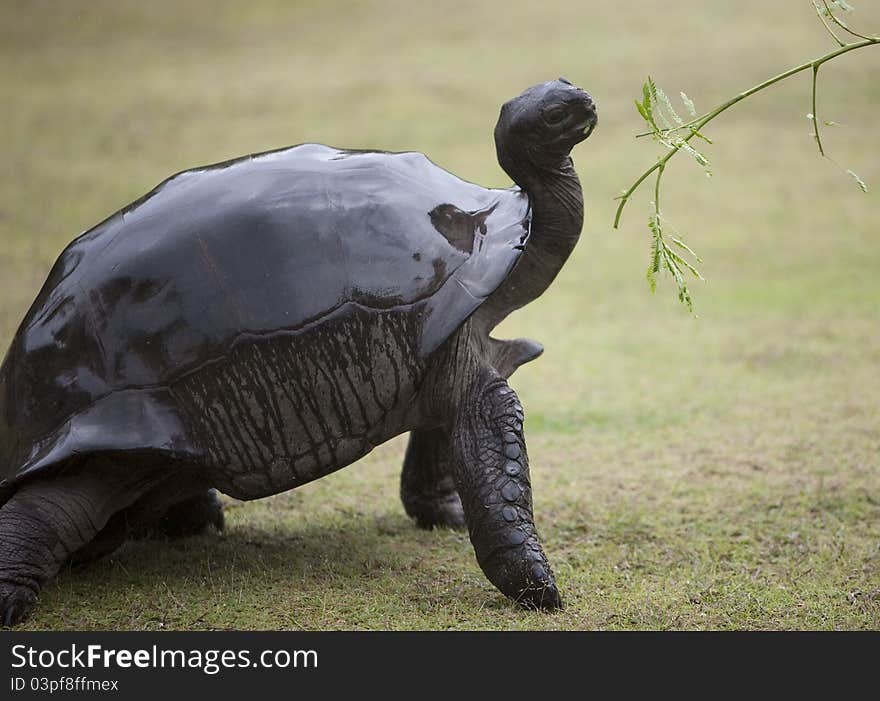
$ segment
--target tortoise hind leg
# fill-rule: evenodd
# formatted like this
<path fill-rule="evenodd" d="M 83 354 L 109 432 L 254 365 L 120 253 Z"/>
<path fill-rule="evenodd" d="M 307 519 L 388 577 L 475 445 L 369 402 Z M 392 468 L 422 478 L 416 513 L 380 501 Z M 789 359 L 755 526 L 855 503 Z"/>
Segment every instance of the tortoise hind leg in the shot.
<path fill-rule="evenodd" d="M 127 509 L 116 513 L 102 530 L 98 532 L 94 539 L 70 555 L 69 562 L 75 566 L 86 565 L 109 555 L 123 545 L 129 534 L 129 527 L 126 516 Z"/>
<path fill-rule="evenodd" d="M 218 532 L 224 529 L 224 519 L 221 502 L 215 490 L 202 488 L 187 499 L 185 495 L 192 492 L 192 483 L 172 479 L 156 487 L 131 506 L 114 514 L 92 541 L 71 555 L 70 562 L 75 565 L 87 564 L 110 554 L 120 547 L 127 539 L 174 539 L 198 534 L 213 526 Z"/>
<path fill-rule="evenodd" d="M 54 576 L 69 557 L 93 541 L 97 534 L 102 531 L 114 514 L 126 508 L 155 484 L 156 475 L 138 471 L 115 469 L 109 463 L 93 461 L 81 469 L 24 484 L 0 509 L 0 624 L 10 626 L 19 623 L 30 613 L 43 586 Z"/>
<path fill-rule="evenodd" d="M 401 477 L 401 497 L 406 513 L 415 520 L 419 527 L 428 529 L 436 527 L 463 528 L 465 524 L 464 514 L 459 496 L 452 475 L 452 455 L 450 442 L 446 432 L 442 427 L 428 430 L 413 431 L 410 436 Z"/>
<path fill-rule="evenodd" d="M 131 533 L 133 538 L 176 539 L 199 534 L 212 527 L 219 532 L 223 531 L 225 522 L 222 505 L 217 491 L 213 489 L 202 490 L 196 494 L 180 501 L 176 501 L 166 508 L 160 517 L 154 520 L 145 522 Z"/>

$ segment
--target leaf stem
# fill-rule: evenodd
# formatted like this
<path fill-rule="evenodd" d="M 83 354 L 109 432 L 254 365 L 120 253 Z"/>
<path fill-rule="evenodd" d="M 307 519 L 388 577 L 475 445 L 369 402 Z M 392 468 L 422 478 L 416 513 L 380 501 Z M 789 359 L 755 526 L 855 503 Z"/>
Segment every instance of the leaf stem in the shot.
<path fill-rule="evenodd" d="M 655 197 L 654 202 L 655 208 L 655 212 L 658 217 L 660 216 L 660 183 L 665 167 L 665 163 L 658 164 L 657 175 L 655 185 Z"/>
<path fill-rule="evenodd" d="M 842 47 L 846 45 L 834 32 L 828 24 L 825 18 L 826 12 L 832 14 L 825 0 L 822 1 L 825 6 L 825 11 L 823 12 L 822 8 L 817 4 L 816 0 L 813 0 L 813 4 L 822 23 L 825 28 L 838 45 Z"/>
<path fill-rule="evenodd" d="M 827 16 L 836 24 L 852 36 L 866 40 L 871 40 L 872 38 L 854 31 L 845 23 L 836 16 L 829 6 L 827 0 L 823 0 L 823 4 L 827 12 Z M 872 37 L 876 40 L 879 37 Z"/>
<path fill-rule="evenodd" d="M 820 155 L 824 157 L 825 153 L 821 140 L 819 128 L 819 123 L 817 111 L 817 80 L 819 69 L 819 64 L 813 65 L 812 78 L 812 108 L 811 117 L 813 124 L 814 136 Z"/>

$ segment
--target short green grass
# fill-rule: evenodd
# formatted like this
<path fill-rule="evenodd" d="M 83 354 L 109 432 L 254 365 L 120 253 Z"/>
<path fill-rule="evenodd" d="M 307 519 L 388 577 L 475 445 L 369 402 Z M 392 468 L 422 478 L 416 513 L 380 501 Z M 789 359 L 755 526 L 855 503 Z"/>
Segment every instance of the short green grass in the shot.
<path fill-rule="evenodd" d="M 404 439 L 385 444 L 356 465 L 297 491 L 253 503 L 227 502 L 228 531 L 168 544 L 134 543 L 89 568 L 65 571 L 45 591 L 28 627 L 36 629 L 880 629 L 880 237 L 879 52 L 869 48 L 822 69 L 819 117 L 847 125 L 825 130 L 828 153 L 874 188 L 865 196 L 843 172 L 817 156 L 810 133 L 808 76 L 746 102 L 712 125 L 714 179 L 679 157 L 666 175 L 664 209 L 704 258 L 708 283 L 693 285 L 699 320 L 681 309 L 668 282 L 652 298 L 643 277 L 648 261 L 647 192 L 629 205 L 621 232 L 611 230 L 615 195 L 652 161 L 651 145 L 631 139 L 642 127 L 632 101 L 649 71 L 669 95 L 684 89 L 702 109 L 830 46 L 808 2 L 557 2 L 170 2 L 21 0 L 0 5 L 0 133 L 0 340 L 5 346 L 63 244 L 176 170 L 302 141 L 422 152 L 466 179 L 498 187 L 509 183 L 495 162 L 491 133 L 500 103 L 534 82 L 564 75 L 593 92 L 600 110 L 600 128 L 574 155 L 586 189 L 588 213 L 583 241 L 553 288 L 499 331 L 542 339 L 547 353 L 513 378 L 526 409 L 537 521 L 566 600 L 566 611 L 552 616 L 517 609 L 482 577 L 464 533 L 418 531 L 403 514 L 396 492 Z M 880 32 L 880 6 L 861 0 L 852 21 Z"/>

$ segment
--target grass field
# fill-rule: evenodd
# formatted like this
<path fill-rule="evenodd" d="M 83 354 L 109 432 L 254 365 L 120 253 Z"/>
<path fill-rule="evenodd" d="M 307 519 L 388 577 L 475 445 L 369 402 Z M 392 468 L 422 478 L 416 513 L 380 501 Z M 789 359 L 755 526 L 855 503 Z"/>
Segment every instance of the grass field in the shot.
<path fill-rule="evenodd" d="M 681 156 L 667 171 L 664 210 L 702 256 L 708 283 L 692 285 L 699 319 L 682 309 L 667 279 L 652 298 L 647 285 L 649 192 L 630 203 L 621 232 L 611 228 L 616 196 L 655 158 L 651 144 L 631 138 L 642 128 L 633 103 L 648 72 L 670 95 L 684 89 L 702 109 L 833 46 L 807 1 L 480 2 L 56 2 L 7 0 L 0 5 L 0 134 L 0 344 L 5 347 L 61 248 L 72 238 L 177 170 L 298 142 L 425 152 L 442 167 L 487 186 L 510 182 L 496 164 L 491 134 L 500 104 L 530 84 L 564 75 L 594 94 L 601 119 L 596 133 L 573 154 L 585 187 L 588 223 L 576 253 L 550 291 L 499 328 L 500 336 L 526 335 L 545 342 L 546 354 L 512 378 L 525 407 L 537 521 L 568 607 L 556 616 L 525 612 L 508 603 L 480 573 L 465 533 L 419 531 L 405 517 L 396 492 L 405 438 L 386 443 L 356 465 L 291 493 L 249 504 L 227 500 L 227 532 L 167 544 L 133 543 L 92 567 L 65 571 L 44 592 L 28 629 L 880 629 L 880 127 L 880 50 L 872 47 L 825 66 L 821 75 L 819 116 L 846 125 L 825 130 L 826 149 L 842 167 L 854 169 L 873 189 L 863 195 L 842 169 L 818 157 L 810 132 L 809 77 L 805 74 L 747 101 L 712 125 L 714 178 Z M 853 24 L 880 33 L 880 4 L 856 0 Z"/>

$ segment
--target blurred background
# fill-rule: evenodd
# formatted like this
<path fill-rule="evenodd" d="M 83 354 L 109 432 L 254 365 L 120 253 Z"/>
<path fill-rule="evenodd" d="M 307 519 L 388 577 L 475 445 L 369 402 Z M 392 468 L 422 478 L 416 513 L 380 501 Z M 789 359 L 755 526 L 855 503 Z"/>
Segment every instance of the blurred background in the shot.
<path fill-rule="evenodd" d="M 511 184 L 495 160 L 492 132 L 500 105 L 533 83 L 564 76 L 593 94 L 601 117 L 596 132 L 573 153 L 585 190 L 587 217 L 582 241 L 553 288 L 499 328 L 499 335 L 535 337 L 548 347 L 543 359 L 521 369 L 512 381 L 525 406 L 538 523 L 569 607 L 556 617 L 521 612 L 504 600 L 480 574 L 465 534 L 419 532 L 405 518 L 396 493 L 403 438 L 387 443 L 358 465 L 292 493 L 246 505 L 228 500 L 228 533 L 167 545 L 136 543 L 86 570 L 65 574 L 47 590 L 30 626 L 54 628 L 880 628 L 880 236 L 880 126 L 880 48 L 868 47 L 827 64 L 820 73 L 819 117 L 842 125 L 823 129 L 823 143 L 836 164 L 818 157 L 811 132 L 808 71 L 740 104 L 708 127 L 713 178 L 684 155 L 675 158 L 664 179 L 664 212 L 700 256 L 707 282 L 690 285 L 699 319 L 686 312 L 666 277 L 653 297 L 647 285 L 649 186 L 628 205 L 620 231 L 611 228 L 617 195 L 656 159 L 656 145 L 633 138 L 644 126 L 633 104 L 648 74 L 672 97 L 686 91 L 701 112 L 770 76 L 835 48 L 808 1 L 482 2 L 303 1 L 177 2 L 3 0 L 0 4 L 0 134 L 0 344 L 5 348 L 57 255 L 70 240 L 175 172 L 253 152 L 312 141 L 343 147 L 421 151 L 458 176 L 491 187 Z M 880 33 L 880 4 L 860 0 L 845 20 L 864 33 Z M 864 195 L 844 170 L 857 172 L 871 189 Z"/>

